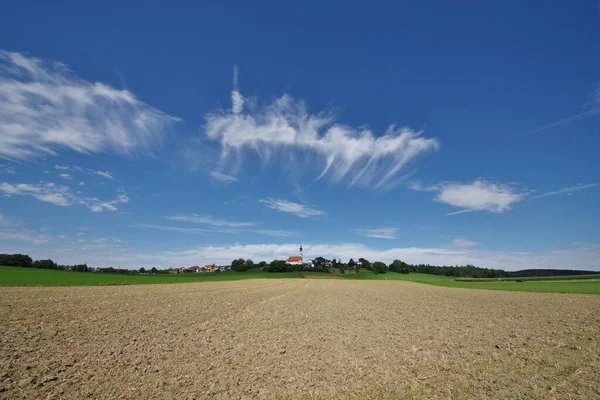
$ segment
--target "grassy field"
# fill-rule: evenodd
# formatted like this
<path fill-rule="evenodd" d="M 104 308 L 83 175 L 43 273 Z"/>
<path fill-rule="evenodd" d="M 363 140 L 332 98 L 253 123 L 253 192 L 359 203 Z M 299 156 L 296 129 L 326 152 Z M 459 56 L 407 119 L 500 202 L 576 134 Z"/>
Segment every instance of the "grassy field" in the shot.
<path fill-rule="evenodd" d="M 594 280 L 600 280 L 600 274 L 588 274 L 584 275 L 574 275 L 552 276 L 543 276 L 521 277 L 513 277 L 491 278 L 456 278 L 457 281 L 474 282 L 486 282 L 509 281 L 547 281 L 551 280 L 556 281 L 585 280 L 591 279 Z"/>
<path fill-rule="evenodd" d="M 401 280 L 447 287 L 471 288 L 497 290 L 540 292 L 573 293 L 596 294 L 600 294 L 600 278 L 593 279 L 547 280 L 527 280 L 523 282 L 509 281 L 481 281 L 477 280 L 463 281 L 457 280 L 453 277 L 414 273 L 406 274 L 393 273 L 391 272 L 384 274 L 375 274 L 370 271 L 360 271 L 358 274 L 354 273 L 343 275 L 342 276 L 347 279 L 390 280 Z"/>
<path fill-rule="evenodd" d="M 184 274 L 130 275 L 120 274 L 88 273 L 28 268 L 6 267 L 0 267 L 0 286 L 91 286 L 114 285 L 153 284 L 222 281 L 259 278 L 301 278 L 300 272 L 287 273 L 266 273 L 260 270 L 251 270 L 247 272 L 201 273 Z"/>
<path fill-rule="evenodd" d="M 284 278 L 331 279 L 380 280 L 399 280 L 448 287 L 517 291 L 596 294 L 600 294 L 600 277 L 589 279 L 572 279 L 525 280 L 523 283 L 510 280 L 500 281 L 476 280 L 455 280 L 457 278 L 417 273 L 403 274 L 390 272 L 385 274 L 376 274 L 370 271 L 363 270 L 358 273 L 347 273 L 341 276 L 337 270 L 330 274 L 303 272 L 281 273 L 269 273 L 258 270 L 252 270 L 245 272 L 227 272 L 221 273 L 138 275 L 87 273 L 12 267 L 0 267 L 0 286 L 92 286 L 115 285 L 153 284 L 222 281 L 267 278 L 271 279 Z"/>

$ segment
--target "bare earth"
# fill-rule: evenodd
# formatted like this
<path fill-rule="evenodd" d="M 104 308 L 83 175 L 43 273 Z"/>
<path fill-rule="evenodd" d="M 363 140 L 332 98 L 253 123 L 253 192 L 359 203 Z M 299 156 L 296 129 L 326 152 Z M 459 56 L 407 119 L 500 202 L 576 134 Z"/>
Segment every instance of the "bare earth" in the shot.
<path fill-rule="evenodd" d="M 140 286 L 53 288 L 0 288 L 0 399 L 62 399 L 313 398 L 494 398 L 587 399 L 600 398 L 600 296 L 506 292 L 445 288 L 405 282 L 289 279 Z"/>

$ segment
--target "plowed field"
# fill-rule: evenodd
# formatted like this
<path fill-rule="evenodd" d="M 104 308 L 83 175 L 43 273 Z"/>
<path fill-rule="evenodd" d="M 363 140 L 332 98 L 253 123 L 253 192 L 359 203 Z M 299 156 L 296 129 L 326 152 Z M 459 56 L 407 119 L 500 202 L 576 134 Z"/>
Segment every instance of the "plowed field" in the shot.
<path fill-rule="evenodd" d="M 600 296 L 493 291 L 447 288 L 397 281 L 361 281 L 292 279 L 107 287 L 0 288 L 0 399 L 70 399 L 315 398 L 448 398 L 465 399 L 506 398 L 581 399 L 600 398 Z"/>

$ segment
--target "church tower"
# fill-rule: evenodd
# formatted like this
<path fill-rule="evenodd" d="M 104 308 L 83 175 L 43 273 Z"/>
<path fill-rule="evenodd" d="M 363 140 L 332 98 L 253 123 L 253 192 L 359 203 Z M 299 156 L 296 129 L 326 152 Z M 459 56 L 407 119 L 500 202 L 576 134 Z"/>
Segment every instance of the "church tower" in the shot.
<path fill-rule="evenodd" d="M 303 260 L 303 249 L 301 244 L 299 250 L 299 255 L 302 260 Z"/>

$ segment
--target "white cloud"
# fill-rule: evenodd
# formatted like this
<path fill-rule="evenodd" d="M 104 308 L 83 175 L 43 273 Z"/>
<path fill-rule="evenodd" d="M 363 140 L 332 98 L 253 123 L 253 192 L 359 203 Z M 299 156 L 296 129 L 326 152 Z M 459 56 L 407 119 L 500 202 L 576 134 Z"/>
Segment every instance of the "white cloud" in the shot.
<path fill-rule="evenodd" d="M 591 101 L 586 102 L 583 106 L 581 111 L 578 112 L 567 117 L 562 118 L 538 127 L 534 128 L 519 135 L 516 137 L 522 137 L 531 135 L 548 130 L 552 129 L 556 127 L 568 124 L 572 122 L 600 115 L 600 86 L 597 86 L 593 93 Z"/>
<path fill-rule="evenodd" d="M 211 171 L 210 176 L 219 181 L 225 184 L 238 183 L 239 181 L 237 178 L 231 175 L 224 174 L 217 171 Z"/>
<path fill-rule="evenodd" d="M 510 270 L 537 268 L 599 270 L 598 260 L 600 256 L 600 246 L 585 246 L 536 252 L 484 251 L 471 248 L 460 249 L 408 247 L 404 248 L 374 249 L 359 243 L 325 244 L 303 244 L 306 259 L 320 256 L 345 260 L 362 257 L 372 261 L 381 261 L 389 263 L 396 258 L 412 264 L 451 265 L 462 265 L 471 264 L 482 267 Z M 130 252 L 127 258 L 122 259 L 123 265 L 130 265 L 134 267 L 140 263 L 159 265 L 165 267 L 177 265 L 197 265 L 201 263 L 227 263 L 238 257 L 270 261 L 274 259 L 283 259 L 298 252 L 298 244 L 293 244 L 261 244 L 207 245 L 180 251 L 166 251 L 153 253 L 141 252 Z M 103 266 L 107 261 L 101 259 Z"/>
<path fill-rule="evenodd" d="M 33 232 L 25 230 L 0 230 L 0 240 L 23 241 L 30 242 L 37 245 L 43 244 L 48 242 L 53 238 L 47 235 L 41 234 L 37 234 Z"/>
<path fill-rule="evenodd" d="M 116 199 L 108 201 L 102 201 L 94 197 L 89 197 L 83 198 L 73 193 L 69 187 L 61 185 L 57 185 L 51 182 L 41 182 L 37 184 L 28 184 L 22 183 L 13 185 L 5 182 L 0 184 L 0 192 L 4 192 L 7 196 L 20 195 L 28 195 L 45 202 L 60 206 L 69 206 L 75 204 L 80 204 L 84 205 L 94 212 L 100 212 L 106 210 L 113 211 L 117 211 L 116 204 L 124 204 L 129 202 L 129 197 L 122 191 L 118 192 Z"/>
<path fill-rule="evenodd" d="M 84 205 L 88 207 L 91 211 L 96 212 L 101 212 L 105 210 L 112 211 L 118 211 L 117 204 L 126 204 L 131 200 L 123 191 L 119 191 L 117 195 L 116 199 L 108 201 L 102 201 L 94 197 L 92 198 L 86 198 L 79 200 L 79 203 Z"/>
<path fill-rule="evenodd" d="M 422 155 L 440 148 L 437 139 L 423 137 L 421 133 L 406 127 L 398 128 L 391 125 L 382 136 L 377 137 L 367 127 L 353 127 L 337 123 L 332 112 L 308 113 L 306 106 L 288 95 L 282 96 L 263 108 L 243 97 L 237 89 L 237 73 L 234 73 L 234 89 L 232 93 L 232 110 L 223 110 L 206 115 L 206 137 L 220 143 L 222 149 L 221 158 L 222 166 L 231 163 L 228 159 L 232 157 L 238 158 L 233 165 L 241 166 L 244 151 L 254 151 L 265 164 L 275 155 L 290 165 L 289 160 L 294 160 L 294 164 L 303 164 L 302 171 L 308 170 L 310 166 L 317 166 L 317 179 L 324 178 L 353 185 L 387 188 L 397 183 L 400 170 L 410 162 Z"/>
<path fill-rule="evenodd" d="M 95 171 L 95 174 L 106 178 L 109 179 L 113 180 L 115 179 L 110 172 L 106 171 Z"/>
<path fill-rule="evenodd" d="M 597 106 L 595 108 L 580 112 L 571 116 L 564 118 L 530 130 L 519 135 L 516 137 L 522 137 L 532 135 L 544 131 L 582 119 L 589 117 L 589 116 L 598 115 L 600 111 Z"/>
<path fill-rule="evenodd" d="M 581 245 L 541 251 L 486 251 L 475 248 L 452 249 L 441 247 L 422 248 L 418 247 L 402 247 L 383 249 L 375 249 L 360 243 L 343 243 L 333 244 L 303 243 L 304 254 L 307 259 L 320 256 L 345 260 L 362 257 L 372 261 L 381 261 L 389 263 L 396 258 L 412 264 L 453 265 L 462 265 L 471 264 L 481 267 L 509 270 L 532 269 L 562 269 L 599 270 L 600 245 Z M 136 269 L 142 266 L 156 266 L 162 268 L 177 266 L 186 266 L 212 263 L 225 264 L 238 257 L 251 258 L 256 262 L 263 260 L 283 259 L 298 253 L 298 243 L 274 244 L 234 244 L 206 245 L 185 249 L 156 250 L 127 248 L 120 244 L 107 243 L 93 244 L 91 237 L 85 244 L 64 242 L 60 245 L 42 246 L 33 244 L 11 245 L 11 252 L 19 252 L 29 254 L 34 258 L 51 258 L 62 264 L 71 264 L 85 262 L 94 267 L 110 266 Z"/>
<path fill-rule="evenodd" d="M 66 173 L 63 173 L 59 174 L 59 178 L 60 176 L 61 178 L 69 180 L 72 179 L 71 175 L 70 175 Z"/>
<path fill-rule="evenodd" d="M 206 229 L 202 228 L 183 227 L 151 224 L 137 224 L 132 226 L 136 228 L 145 229 L 162 230 L 162 231 L 183 233 L 190 234 L 207 234 L 224 233 L 237 234 L 243 232 L 249 232 L 264 235 L 278 237 L 288 237 L 296 234 L 293 232 L 281 230 L 258 229 L 232 228 L 224 228 L 218 227 Z"/>
<path fill-rule="evenodd" d="M 68 171 L 74 171 L 89 174 L 101 176 L 111 180 L 115 180 L 112 174 L 108 171 L 95 170 L 93 169 L 76 166 L 60 165 L 55 165 L 54 168 L 59 170 Z"/>
<path fill-rule="evenodd" d="M 578 191 L 596 187 L 600 186 L 600 183 L 591 183 L 593 184 L 579 185 L 562 188 L 558 190 L 549 192 L 539 195 L 531 197 L 531 199 L 537 199 L 556 195 L 565 194 L 570 194 L 576 191 Z"/>
<path fill-rule="evenodd" d="M 281 237 L 285 237 L 294 236 L 295 232 L 288 231 L 282 230 L 259 229 L 258 229 L 253 229 L 249 231 L 251 232 L 268 236 Z"/>
<path fill-rule="evenodd" d="M 388 239 L 394 239 L 398 237 L 398 228 L 379 228 L 377 229 L 356 229 L 355 232 L 360 235 L 373 238 Z"/>
<path fill-rule="evenodd" d="M 12 160 L 26 160 L 45 155 L 54 155 L 65 149 L 87 154 L 112 151 L 127 155 L 147 150 L 161 140 L 165 126 L 177 120 L 142 102 L 127 90 L 118 90 L 99 82 L 93 83 L 77 78 L 61 63 L 46 63 L 39 59 L 18 53 L 0 51 L 0 158 Z"/>
<path fill-rule="evenodd" d="M 475 242 L 467 239 L 461 238 L 457 238 L 453 240 L 453 244 L 457 247 L 462 248 L 467 248 L 477 246 L 478 243 Z"/>
<path fill-rule="evenodd" d="M 142 229 L 148 229 L 165 231 L 170 232 L 186 233 L 189 234 L 191 233 L 196 234 L 206 234 L 212 232 L 207 229 L 184 227 L 168 226 L 164 225 L 148 224 L 137 224 L 131 226 Z"/>
<path fill-rule="evenodd" d="M 38 184 L 27 184 L 23 183 L 14 185 L 7 183 L 0 183 L 0 191 L 4 192 L 7 195 L 30 195 L 41 201 L 48 202 L 60 206 L 70 206 L 73 202 L 73 197 L 68 187 L 59 185 L 49 182 L 42 182 Z"/>
<path fill-rule="evenodd" d="M 15 168 L 9 165 L 0 164 L 0 173 L 5 174 L 15 174 L 16 172 Z"/>
<path fill-rule="evenodd" d="M 426 187 L 417 182 L 410 183 L 408 187 L 414 190 L 437 192 L 436 201 L 461 208 L 462 210 L 447 214 L 452 215 L 474 211 L 487 211 L 497 213 L 501 213 L 511 209 L 511 205 L 524 199 L 527 194 L 517 192 L 509 185 L 487 181 L 482 179 L 478 179 L 471 183 L 466 184 L 450 182 Z"/>
<path fill-rule="evenodd" d="M 325 212 L 309 206 L 280 199 L 275 199 L 270 198 L 266 199 L 259 200 L 259 202 L 266 204 L 267 207 L 278 211 L 286 213 L 290 213 L 302 218 L 313 217 L 317 217 L 326 215 Z"/>
<path fill-rule="evenodd" d="M 9 241 L 23 241 L 32 243 L 37 245 L 45 243 L 52 240 L 52 236 L 41 234 L 37 232 L 22 228 L 12 220 L 1 214 L 0 215 L 0 240 Z M 42 228 L 39 230 L 43 232 L 47 229 Z"/>
<path fill-rule="evenodd" d="M 208 215 L 190 214 L 188 215 L 173 216 L 165 217 L 168 220 L 183 222 L 187 222 L 200 224 L 204 224 L 218 227 L 239 228 L 251 227 L 257 224 L 253 222 L 240 222 L 230 221 L 214 218 Z"/>

